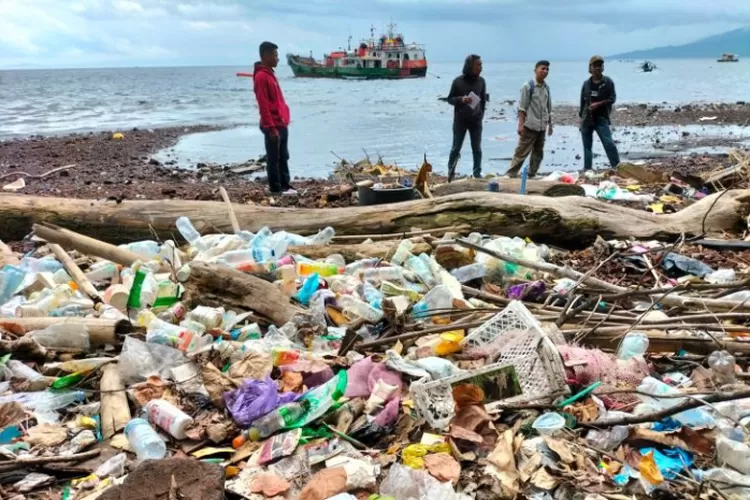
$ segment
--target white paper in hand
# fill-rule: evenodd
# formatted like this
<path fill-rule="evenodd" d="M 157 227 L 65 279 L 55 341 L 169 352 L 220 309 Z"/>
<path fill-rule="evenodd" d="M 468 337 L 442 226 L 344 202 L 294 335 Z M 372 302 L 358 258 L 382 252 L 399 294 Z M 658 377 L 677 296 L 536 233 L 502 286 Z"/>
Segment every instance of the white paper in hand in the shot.
<path fill-rule="evenodd" d="M 481 100 L 479 96 L 477 96 L 473 91 L 467 96 L 472 100 L 468 103 L 471 109 L 475 109 L 479 104 Z"/>

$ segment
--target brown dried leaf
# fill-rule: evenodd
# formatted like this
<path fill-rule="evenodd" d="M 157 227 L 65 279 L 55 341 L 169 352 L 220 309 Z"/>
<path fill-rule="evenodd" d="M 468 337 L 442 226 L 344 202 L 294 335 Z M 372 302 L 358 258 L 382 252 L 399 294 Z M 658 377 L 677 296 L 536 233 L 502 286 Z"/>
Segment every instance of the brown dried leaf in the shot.
<path fill-rule="evenodd" d="M 558 455 L 559 455 L 562 462 L 566 464 L 572 464 L 575 460 L 571 445 L 568 442 L 561 439 L 556 439 L 548 437 L 545 437 L 544 440 L 548 447 Z"/>

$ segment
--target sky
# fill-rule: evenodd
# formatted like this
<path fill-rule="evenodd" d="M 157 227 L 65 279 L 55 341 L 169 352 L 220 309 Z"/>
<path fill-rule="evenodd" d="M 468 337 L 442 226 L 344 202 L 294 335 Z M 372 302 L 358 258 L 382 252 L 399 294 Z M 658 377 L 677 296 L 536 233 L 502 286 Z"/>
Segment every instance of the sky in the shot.
<path fill-rule="evenodd" d="M 409 42 L 426 43 L 428 60 L 439 62 L 460 61 L 467 53 L 479 53 L 486 61 L 551 59 L 556 60 L 582 60 L 594 53 L 609 54 L 664 45 L 686 43 L 702 37 L 750 25 L 750 0 L 262 0 L 0 0 L 0 68 L 43 68 L 220 65 L 247 65 L 257 59 L 257 44 L 266 39 L 279 44 L 281 54 L 313 52 L 316 57 L 345 45 L 350 34 L 356 42 L 369 35 L 369 26 L 375 26 L 377 35 L 393 20 Z"/>

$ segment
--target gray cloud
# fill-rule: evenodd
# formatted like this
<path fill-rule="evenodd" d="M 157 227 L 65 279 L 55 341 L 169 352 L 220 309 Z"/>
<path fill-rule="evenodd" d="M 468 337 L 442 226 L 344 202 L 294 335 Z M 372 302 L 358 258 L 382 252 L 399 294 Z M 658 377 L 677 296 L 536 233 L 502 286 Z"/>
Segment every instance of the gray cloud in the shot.
<path fill-rule="evenodd" d="M 0 66 L 62 66 L 217 64 L 241 64 L 253 61 L 258 41 L 272 38 L 286 51 L 314 51 L 318 54 L 345 44 L 350 32 L 356 40 L 369 34 L 371 22 L 380 30 L 393 18 L 409 39 L 426 43 L 432 60 L 456 60 L 468 52 L 481 50 L 487 59 L 533 59 L 542 55 L 553 58 L 578 59 L 593 51 L 609 53 L 658 45 L 682 43 L 750 23 L 750 2 L 743 0 L 524 0 L 69 0 L 0 0 Z"/>

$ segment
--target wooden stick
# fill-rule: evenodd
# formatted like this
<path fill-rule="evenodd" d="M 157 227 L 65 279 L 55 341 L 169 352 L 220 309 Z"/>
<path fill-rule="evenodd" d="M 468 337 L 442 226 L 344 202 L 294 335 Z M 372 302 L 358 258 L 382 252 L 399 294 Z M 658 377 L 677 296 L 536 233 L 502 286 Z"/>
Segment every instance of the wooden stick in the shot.
<path fill-rule="evenodd" d="M 230 222 L 236 235 L 241 231 L 241 230 L 231 202 L 228 194 L 225 188 L 223 186 L 218 189 L 224 202 L 226 203 L 228 210 Z"/>
<path fill-rule="evenodd" d="M 408 340 L 421 337 L 432 334 L 442 333 L 457 330 L 465 330 L 478 327 L 484 324 L 486 320 L 463 323 L 457 322 L 449 325 L 441 326 L 403 334 L 382 339 L 379 339 L 358 345 L 356 349 L 363 350 L 369 348 L 387 344 L 392 344 L 397 341 Z"/>
<path fill-rule="evenodd" d="M 117 365 L 113 363 L 104 366 L 102 370 L 103 372 L 100 382 L 101 398 L 101 426 L 104 439 L 108 439 L 124 428 L 131 418 L 130 411 L 124 385 L 121 379 Z"/>
<path fill-rule="evenodd" d="M 29 332 L 37 330 L 41 330 L 53 325 L 65 323 L 70 323 L 78 325 L 87 329 L 89 333 L 90 342 L 95 345 L 117 344 L 119 336 L 135 331 L 131 324 L 126 320 L 120 320 L 93 318 L 67 317 L 33 317 L 29 318 L 0 318 L 0 327 L 3 327 L 9 331 L 18 332 L 22 335 Z"/>
<path fill-rule="evenodd" d="M 49 246 L 55 257 L 59 260 L 81 290 L 92 299 L 95 303 L 99 303 L 103 302 L 103 298 L 90 281 L 84 274 L 78 266 L 68 254 L 60 245 L 53 243 L 49 244 Z"/>
<path fill-rule="evenodd" d="M 70 230 L 49 224 L 43 223 L 33 225 L 33 230 L 36 235 L 48 242 L 58 244 L 64 248 L 76 250 L 85 255 L 99 257 L 118 264 L 129 267 L 133 265 L 136 261 L 143 260 L 139 255 L 126 249 L 88 237 Z M 166 266 L 162 270 L 167 271 L 170 270 Z"/>
<path fill-rule="evenodd" d="M 428 234 L 452 232 L 457 232 L 470 229 L 470 226 L 466 225 L 459 225 L 449 227 L 423 230 L 418 230 L 400 233 L 377 234 L 359 235 L 350 235 L 334 236 L 333 241 L 346 241 L 371 239 L 376 241 L 379 240 L 396 240 L 408 238 L 415 236 Z"/>
<path fill-rule="evenodd" d="M 23 176 L 30 178 L 39 179 L 44 178 L 54 173 L 65 170 L 77 167 L 76 163 L 68 165 L 56 168 L 42 174 L 36 175 L 31 174 L 24 172 L 11 172 L 1 175 L 0 176 L 0 180 L 14 175 Z"/>
<path fill-rule="evenodd" d="M 525 259 L 520 259 L 506 253 L 496 252 L 485 248 L 462 239 L 457 239 L 455 243 L 489 255 L 498 259 L 540 271 L 549 273 L 559 277 L 566 277 L 577 281 L 585 275 L 568 267 L 563 268 L 556 265 L 543 262 L 530 261 Z M 668 291 L 666 294 L 654 294 L 653 299 L 658 300 L 665 305 L 687 308 L 703 306 L 708 309 L 741 309 L 746 310 L 750 309 L 750 301 L 732 301 L 716 299 L 705 299 L 698 297 L 688 297 L 677 295 L 669 295 Z M 583 281 L 598 288 L 618 294 L 628 292 L 627 289 L 590 276 Z"/>
<path fill-rule="evenodd" d="M 701 400 L 692 400 L 681 403 L 672 407 L 648 414 L 642 415 L 631 415 L 609 419 L 602 419 L 589 423 L 581 423 L 580 425 L 584 427 L 595 428 L 608 428 L 623 425 L 632 425 L 650 422 L 656 422 L 668 417 L 685 411 L 703 406 L 707 403 L 712 403 L 737 400 L 750 397 L 750 389 L 746 390 L 728 393 L 718 393 L 707 396 Z"/>
<path fill-rule="evenodd" d="M 52 463 L 56 463 L 77 462 L 96 457 L 101 453 L 101 449 L 96 449 L 86 452 L 65 456 L 39 457 L 17 459 L 13 460 L 0 462 L 0 470 L 6 471 L 27 466 L 42 465 Z"/>

